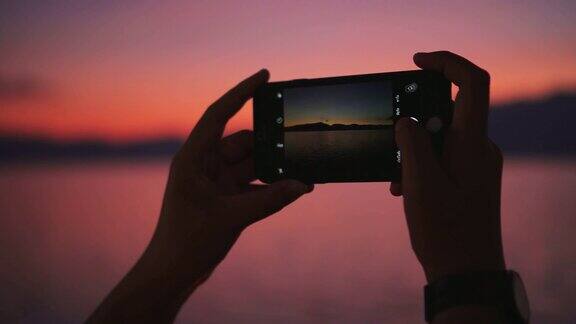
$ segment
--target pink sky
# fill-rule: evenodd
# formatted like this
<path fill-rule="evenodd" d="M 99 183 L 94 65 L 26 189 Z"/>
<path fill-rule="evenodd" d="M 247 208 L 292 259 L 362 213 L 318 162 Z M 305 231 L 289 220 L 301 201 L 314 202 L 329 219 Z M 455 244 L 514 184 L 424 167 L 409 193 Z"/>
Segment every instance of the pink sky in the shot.
<path fill-rule="evenodd" d="M 251 1 L 225 2 L 216 1 L 133 2 L 129 4 L 112 2 L 51 4 L 10 1 L 0 6 L 0 132 L 32 134 L 71 139 L 88 137 L 115 140 L 126 140 L 159 135 L 183 136 L 192 127 L 206 106 L 243 77 L 263 67 L 271 71 L 273 80 L 367 73 L 415 68 L 411 60 L 413 52 L 447 49 L 464 55 L 491 72 L 493 101 L 497 103 L 522 98 L 546 95 L 558 90 L 576 89 L 576 42 L 574 38 L 576 5 L 568 1 L 527 2 L 401 1 Z M 251 109 L 245 109 L 231 122 L 230 129 L 251 128 Z"/>

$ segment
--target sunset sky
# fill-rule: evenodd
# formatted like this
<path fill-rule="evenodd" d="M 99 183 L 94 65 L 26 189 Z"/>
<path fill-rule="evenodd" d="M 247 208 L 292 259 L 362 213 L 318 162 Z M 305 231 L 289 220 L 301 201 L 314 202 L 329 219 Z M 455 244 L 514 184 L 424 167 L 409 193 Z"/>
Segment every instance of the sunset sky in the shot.
<path fill-rule="evenodd" d="M 0 1 L 0 133 L 46 136 L 58 139 L 92 138 L 119 141 L 158 136 L 184 136 L 195 123 L 206 106 L 239 80 L 265 66 L 271 71 L 272 80 L 279 80 L 380 72 L 415 68 L 411 59 L 413 52 L 445 49 L 460 53 L 490 71 L 492 78 L 492 101 L 498 103 L 523 98 L 541 97 L 554 91 L 576 89 L 576 1 L 253 1 L 43 1 Z M 244 109 L 230 124 L 230 130 L 251 127 L 251 109 Z"/>

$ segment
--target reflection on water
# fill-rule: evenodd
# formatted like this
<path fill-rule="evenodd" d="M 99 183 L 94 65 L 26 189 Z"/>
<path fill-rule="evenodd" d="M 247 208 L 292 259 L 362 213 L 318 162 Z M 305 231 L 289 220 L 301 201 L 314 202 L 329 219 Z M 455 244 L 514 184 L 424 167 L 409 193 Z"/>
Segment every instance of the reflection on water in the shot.
<path fill-rule="evenodd" d="M 337 179 L 342 180 L 369 179 L 375 176 L 382 178 L 390 174 L 391 169 L 395 167 L 395 154 L 393 138 L 393 127 L 385 129 L 371 130 L 304 131 L 297 131 L 285 132 L 284 137 L 286 157 L 286 170 L 287 174 L 297 178 Z"/>
<path fill-rule="evenodd" d="M 313 193 L 269 219 L 246 231 L 227 258 L 208 282 L 193 295 L 179 317 L 180 322 L 223 323 L 236 322 L 323 323 L 356 322 L 423 323 L 422 288 L 424 278 L 410 248 L 400 200 L 389 195 L 386 183 L 321 185 Z M 12 167 L 5 166 L 0 169 L 0 322 L 80 322 L 133 264 L 147 243 L 156 221 L 168 166 L 167 162 L 127 163 L 109 163 L 93 164 L 63 164 L 47 166 Z M 508 161 L 505 166 L 503 199 L 504 237 L 508 265 L 522 273 L 530 296 L 535 323 L 572 323 L 576 313 L 572 304 L 576 298 L 575 201 L 576 177 L 574 161 L 539 160 L 535 161 Z"/>

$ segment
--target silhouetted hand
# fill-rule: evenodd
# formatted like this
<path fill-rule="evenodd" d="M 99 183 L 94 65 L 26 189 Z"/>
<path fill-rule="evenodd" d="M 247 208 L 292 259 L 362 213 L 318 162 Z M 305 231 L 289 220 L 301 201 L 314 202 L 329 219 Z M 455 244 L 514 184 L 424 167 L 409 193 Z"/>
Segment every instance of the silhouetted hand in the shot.
<path fill-rule="evenodd" d="M 147 249 L 133 269 L 111 293 L 90 318 L 89 322 L 172 322 L 181 306 L 196 287 L 204 281 L 223 258 L 246 227 L 278 211 L 305 193 L 311 191 L 312 187 L 294 180 L 286 180 L 267 185 L 250 184 L 255 178 L 253 168 L 252 151 L 253 141 L 251 132 L 246 130 L 221 138 L 228 120 L 250 99 L 257 88 L 268 80 L 269 74 L 265 69 L 245 80 L 229 91 L 207 109 L 185 143 L 173 159 L 160 217 L 153 237 Z"/>
<path fill-rule="evenodd" d="M 252 152 L 253 148 L 253 133 L 245 129 L 222 139 L 222 134 L 227 122 L 253 95 L 256 89 L 270 78 L 268 71 L 262 70 L 242 82 L 223 96 L 208 108 L 191 133 L 187 141 L 173 159 L 166 191 L 161 215 L 151 247 L 161 249 L 160 255 L 169 255 L 171 260 L 182 272 L 189 273 L 188 267 L 197 268 L 199 263 L 204 264 L 207 269 L 215 266 L 223 257 L 243 229 L 252 224 L 278 211 L 304 194 L 311 191 L 312 187 L 294 180 L 286 180 L 267 185 L 249 184 L 255 180 Z"/>
<path fill-rule="evenodd" d="M 460 56 L 447 52 L 419 53 L 414 56 L 414 62 L 423 69 L 441 72 L 459 88 L 455 103 L 453 122 L 446 134 L 442 156 L 438 157 L 434 153 L 428 132 L 407 117 L 396 124 L 396 138 L 402 154 L 402 185 L 392 184 L 391 193 L 402 196 L 413 249 L 424 270 L 429 283 L 442 275 L 478 271 L 503 270 L 505 266 L 502 247 L 500 223 L 500 198 L 502 163 L 502 156 L 498 148 L 487 138 L 487 122 L 490 78 L 488 73 Z"/>

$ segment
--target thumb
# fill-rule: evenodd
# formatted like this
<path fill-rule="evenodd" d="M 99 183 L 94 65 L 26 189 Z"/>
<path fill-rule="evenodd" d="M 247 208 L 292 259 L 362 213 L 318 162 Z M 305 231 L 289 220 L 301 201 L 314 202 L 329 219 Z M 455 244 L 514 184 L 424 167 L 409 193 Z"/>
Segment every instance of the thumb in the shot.
<path fill-rule="evenodd" d="M 241 226 L 248 226 L 277 212 L 303 195 L 311 191 L 312 187 L 295 180 L 283 180 L 264 186 L 258 186 L 258 188 L 248 192 L 229 197 L 227 202 L 232 213 L 238 214 L 238 220 Z"/>
<path fill-rule="evenodd" d="M 427 190 L 433 190 L 435 184 L 441 177 L 442 171 L 435 155 L 429 135 L 423 128 L 418 126 L 415 121 L 408 118 L 402 118 L 395 124 L 395 131 L 396 141 L 399 147 L 401 153 L 402 175 L 402 192 L 404 196 L 422 195 Z"/>

